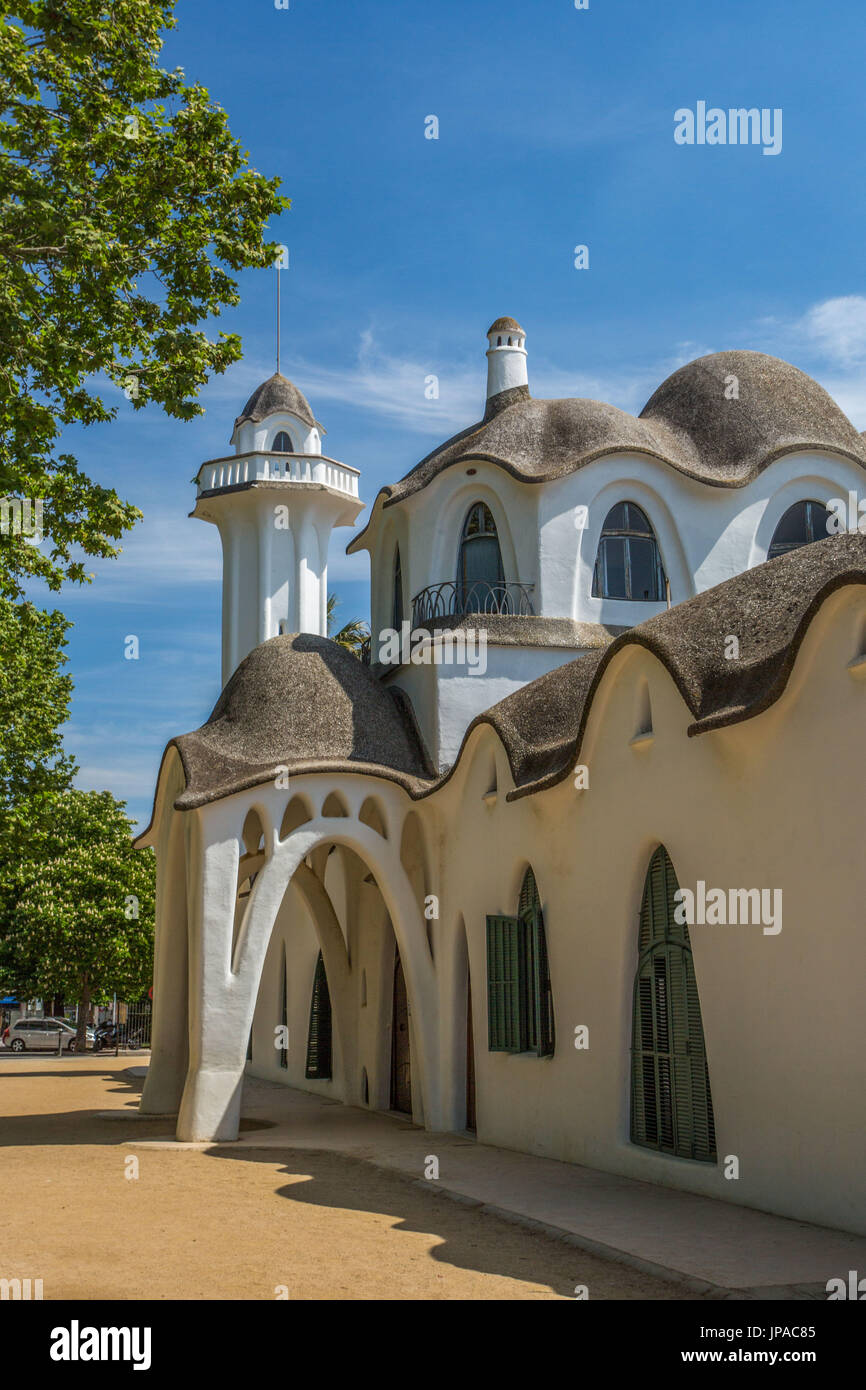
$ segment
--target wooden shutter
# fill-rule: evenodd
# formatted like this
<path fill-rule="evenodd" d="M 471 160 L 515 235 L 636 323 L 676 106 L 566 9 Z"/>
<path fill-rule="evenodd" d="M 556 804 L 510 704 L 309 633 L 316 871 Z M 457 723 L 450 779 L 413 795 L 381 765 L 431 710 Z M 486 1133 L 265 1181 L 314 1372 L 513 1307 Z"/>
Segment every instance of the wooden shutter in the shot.
<path fill-rule="evenodd" d="M 488 1019 L 489 1051 L 520 1052 L 524 1049 L 522 1020 L 525 1012 L 521 1009 L 520 920 L 516 917 L 487 915 Z"/>
<path fill-rule="evenodd" d="M 631 1135 L 633 1142 L 689 1158 L 715 1162 L 716 1154 L 714 1120 L 698 992 L 687 925 L 674 921 L 676 878 L 668 853 L 659 846 L 648 867 L 639 922 L 639 962 L 635 981 L 632 1042 Z"/>
<path fill-rule="evenodd" d="M 312 994 L 305 1075 L 306 1079 L 332 1079 L 332 1011 L 329 991 L 322 953 L 320 951 L 316 966 Z"/>
<path fill-rule="evenodd" d="M 522 939 L 520 956 L 523 968 L 522 997 L 526 1020 L 525 1031 L 526 1047 L 540 1056 L 552 1056 L 554 1049 L 554 1025 L 552 992 L 543 914 L 534 873 L 530 867 L 525 875 L 519 902 L 519 913 Z"/>

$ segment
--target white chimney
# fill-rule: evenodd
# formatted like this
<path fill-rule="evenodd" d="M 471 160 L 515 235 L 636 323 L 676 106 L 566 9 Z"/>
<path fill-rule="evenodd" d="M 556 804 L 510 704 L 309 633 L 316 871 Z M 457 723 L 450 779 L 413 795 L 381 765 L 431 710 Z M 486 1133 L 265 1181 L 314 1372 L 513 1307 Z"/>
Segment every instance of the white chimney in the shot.
<path fill-rule="evenodd" d="M 487 353 L 488 367 L 487 400 L 491 399 L 504 391 L 520 387 L 528 387 L 528 380 L 524 330 L 516 320 L 510 317 L 503 317 L 496 320 L 489 329 L 487 334 L 489 345 Z"/>

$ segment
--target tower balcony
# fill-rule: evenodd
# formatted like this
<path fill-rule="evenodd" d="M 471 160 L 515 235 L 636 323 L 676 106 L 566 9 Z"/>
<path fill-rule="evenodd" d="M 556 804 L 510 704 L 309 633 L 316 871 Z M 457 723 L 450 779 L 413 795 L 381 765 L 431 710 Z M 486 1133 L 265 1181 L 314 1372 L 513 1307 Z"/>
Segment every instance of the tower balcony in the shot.
<path fill-rule="evenodd" d="M 196 479 L 199 498 L 204 494 L 257 482 L 270 482 L 320 484 L 352 498 L 359 498 L 359 470 L 324 456 L 253 451 L 243 454 L 229 456 L 208 461 L 202 465 Z"/>

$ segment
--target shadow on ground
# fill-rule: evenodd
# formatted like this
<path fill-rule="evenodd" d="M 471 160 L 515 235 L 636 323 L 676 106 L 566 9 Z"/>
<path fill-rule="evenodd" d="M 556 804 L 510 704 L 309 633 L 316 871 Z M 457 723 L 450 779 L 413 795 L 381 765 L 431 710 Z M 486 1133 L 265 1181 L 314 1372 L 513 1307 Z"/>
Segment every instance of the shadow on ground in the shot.
<path fill-rule="evenodd" d="M 218 1148 L 205 1150 L 206 1155 L 225 1161 L 267 1165 L 291 1180 L 275 1189 L 274 1195 L 292 1203 L 347 1213 L 378 1214 L 389 1219 L 395 1231 L 422 1234 L 442 1241 L 428 1252 L 435 1262 L 475 1272 L 540 1285 L 564 1297 L 575 1298 L 577 1286 L 587 1286 L 592 1298 L 687 1300 L 702 1298 L 684 1288 L 583 1251 L 555 1237 L 474 1208 L 475 1203 L 456 1201 L 430 1181 L 412 1179 L 391 1169 L 381 1169 L 363 1159 L 321 1150 L 286 1151 Z"/>

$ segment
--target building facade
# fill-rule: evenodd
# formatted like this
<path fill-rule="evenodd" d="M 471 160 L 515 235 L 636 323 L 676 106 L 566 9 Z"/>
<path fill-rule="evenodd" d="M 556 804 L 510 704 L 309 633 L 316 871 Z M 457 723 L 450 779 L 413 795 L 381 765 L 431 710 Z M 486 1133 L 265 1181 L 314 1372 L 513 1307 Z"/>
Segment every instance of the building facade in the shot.
<path fill-rule="evenodd" d="M 206 725 L 169 743 L 160 770 L 151 825 L 142 837 L 159 859 L 153 1050 L 142 1109 L 176 1114 L 179 1139 L 235 1138 L 245 1072 L 494 1143 L 850 1230 L 866 1231 L 866 1181 L 862 1169 L 864 1070 L 862 782 L 857 751 L 866 695 L 866 538 L 837 520 L 863 490 L 866 442 L 817 383 L 789 365 L 753 352 L 721 352 L 676 371 L 636 418 L 596 401 L 536 401 L 529 395 L 525 332 L 512 318 L 489 329 L 486 415 L 377 496 L 366 527 L 350 543 L 371 553 L 373 634 L 365 662 L 325 637 L 326 556 L 331 527 L 353 524 L 361 507 L 356 472 L 321 455 L 320 429 L 298 388 L 277 377 L 256 392 L 234 428 L 235 456 L 203 465 L 195 514 L 219 525 L 224 551 L 224 692 Z"/>

